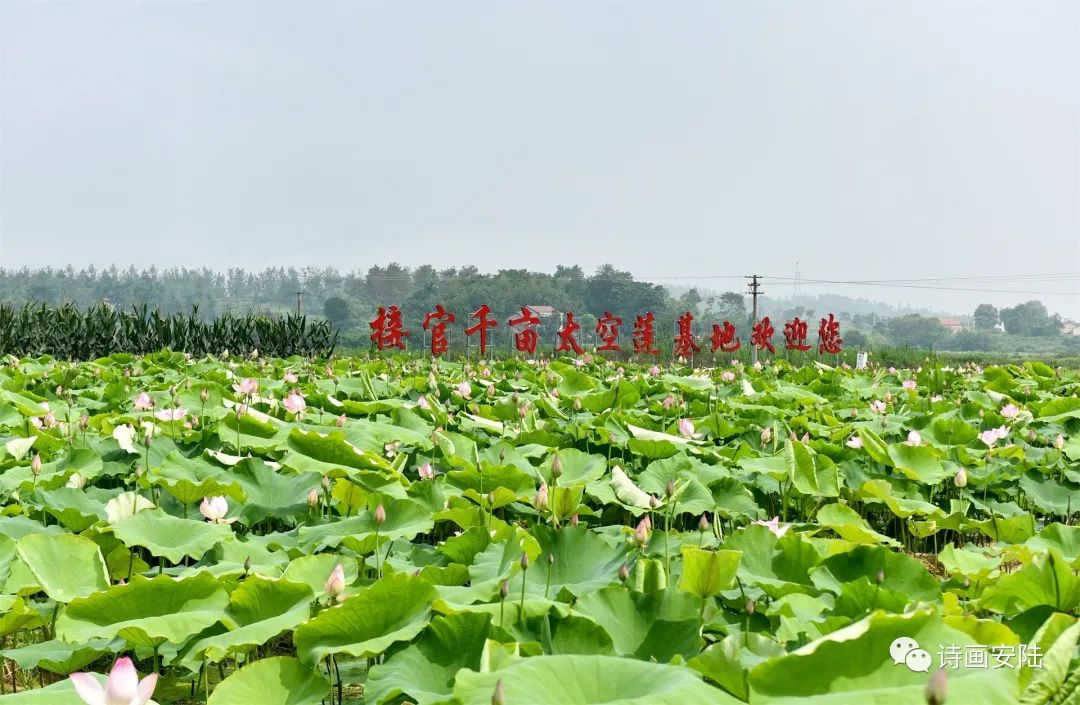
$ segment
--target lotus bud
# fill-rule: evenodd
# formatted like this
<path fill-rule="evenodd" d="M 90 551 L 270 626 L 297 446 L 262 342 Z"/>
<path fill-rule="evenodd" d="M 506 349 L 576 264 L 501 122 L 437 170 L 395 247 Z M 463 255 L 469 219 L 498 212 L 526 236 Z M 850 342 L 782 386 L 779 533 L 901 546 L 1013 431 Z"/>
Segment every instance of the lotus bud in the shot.
<path fill-rule="evenodd" d="M 419 468 L 418 473 L 421 478 L 427 480 L 433 479 L 434 475 L 434 471 L 432 466 L 430 462 L 426 462 Z"/>
<path fill-rule="evenodd" d="M 32 460 L 30 465 L 32 473 L 35 477 L 41 474 L 42 466 L 42 460 L 40 454 L 35 454 Z"/>
<path fill-rule="evenodd" d="M 534 501 L 534 506 L 538 511 L 543 512 L 547 510 L 548 506 L 548 487 L 546 483 L 542 482 L 540 487 L 536 494 Z"/>
<path fill-rule="evenodd" d="M 244 569 L 244 574 L 247 575 L 250 571 L 252 563 L 250 556 L 247 556 L 245 560 L 243 565 Z"/>
<path fill-rule="evenodd" d="M 634 533 L 633 542 L 640 547 L 643 547 L 647 545 L 649 541 L 649 526 L 644 518 L 637 526 Z"/>
<path fill-rule="evenodd" d="M 241 403 L 236 406 L 236 414 L 238 418 L 245 416 L 248 412 L 248 408 L 247 404 Z"/>
<path fill-rule="evenodd" d="M 313 508 L 318 506 L 320 500 L 318 491 L 313 487 L 308 494 L 307 499 L 308 505 Z"/>
<path fill-rule="evenodd" d="M 205 388 L 200 391 L 200 400 L 204 403 L 208 401 L 210 395 L 208 389 Z"/>
<path fill-rule="evenodd" d="M 624 583 L 629 579 L 629 570 L 627 565 L 623 564 L 620 568 L 618 572 L 618 576 L 620 581 Z"/>
<path fill-rule="evenodd" d="M 707 514 L 703 514 L 699 521 L 699 531 L 704 532 L 708 531 L 710 528 L 710 523 Z"/>
<path fill-rule="evenodd" d="M 756 609 L 756 605 L 752 599 L 748 599 L 745 604 L 744 608 L 747 615 L 751 616 L 755 613 Z"/>
<path fill-rule="evenodd" d="M 146 448 L 150 448 L 152 444 L 153 436 L 152 431 L 148 430 L 143 437 L 143 444 Z"/>
<path fill-rule="evenodd" d="M 673 479 L 669 479 L 665 487 L 665 494 L 666 498 L 670 499 L 674 495 L 675 491 L 675 485 Z"/>
<path fill-rule="evenodd" d="M 325 594 L 336 601 L 341 602 L 345 591 L 346 583 L 343 565 L 339 563 L 335 567 L 324 585 Z"/>
<path fill-rule="evenodd" d="M 575 412 L 580 412 L 582 409 L 582 401 L 578 398 L 574 398 L 572 403 L 572 407 Z"/>
<path fill-rule="evenodd" d="M 486 500 L 489 507 L 493 507 L 495 500 L 494 496 L 493 491 L 489 491 L 486 496 Z"/>
<path fill-rule="evenodd" d="M 505 599 L 508 595 L 509 591 L 509 585 L 507 580 L 503 580 L 500 584 L 499 593 L 501 599 Z"/>
<path fill-rule="evenodd" d="M 554 561 L 554 557 L 552 553 L 549 552 L 546 557 L 547 563 L 549 567 L 553 565 Z"/>
<path fill-rule="evenodd" d="M 806 443 L 808 443 L 810 439 L 809 434 L 808 432 L 804 432 L 804 434 L 801 440 L 801 442 Z"/>
<path fill-rule="evenodd" d="M 676 402 L 675 398 L 672 394 L 668 394 L 662 401 L 662 407 L 666 410 L 670 410 L 674 406 Z"/>
<path fill-rule="evenodd" d="M 525 571 L 528 569 L 530 561 L 527 553 L 523 553 L 523 554 L 520 560 L 520 564 L 523 571 Z"/>
<path fill-rule="evenodd" d="M 762 444 L 767 444 L 771 440 L 772 436 L 772 427 L 766 427 L 761 431 L 760 438 Z"/>
<path fill-rule="evenodd" d="M 576 527 L 580 524 L 580 519 L 578 514 L 573 514 L 570 518 L 570 522 L 571 526 Z"/>
<path fill-rule="evenodd" d="M 654 495 L 650 495 L 649 500 L 650 508 L 655 510 L 661 506 L 660 500 Z"/>
<path fill-rule="evenodd" d="M 386 511 L 383 505 L 379 504 L 376 509 L 374 515 L 375 523 L 380 526 L 385 523 L 386 519 Z"/>
<path fill-rule="evenodd" d="M 968 479 L 967 474 L 964 468 L 959 468 L 956 473 L 953 480 L 954 484 L 957 488 L 961 488 L 965 487 L 968 483 Z"/>
<path fill-rule="evenodd" d="M 878 586 L 884 583 L 886 577 L 883 569 L 879 569 L 876 573 L 874 577 L 875 582 Z"/>
<path fill-rule="evenodd" d="M 1060 451 L 1064 446 L 1065 440 L 1062 434 L 1058 434 L 1054 441 L 1054 447 Z"/>
<path fill-rule="evenodd" d="M 925 692 L 926 701 L 928 705 L 942 705 L 946 702 L 947 680 L 947 674 L 945 668 L 940 668 L 931 677 L 927 685 Z"/>
<path fill-rule="evenodd" d="M 965 590 L 969 588 L 970 586 L 970 580 L 969 578 L 965 576 L 963 582 L 962 581 L 962 586 Z"/>
<path fill-rule="evenodd" d="M 341 428 L 345 425 L 347 418 L 346 414 L 343 413 L 339 416 L 338 416 L 335 422 L 337 427 Z"/>
<path fill-rule="evenodd" d="M 499 457 L 500 463 L 504 463 L 506 455 L 506 451 L 505 448 L 501 448 L 499 452 Z"/>
<path fill-rule="evenodd" d="M 322 489 L 325 491 L 329 491 L 331 486 L 331 481 L 328 475 L 323 475 L 321 482 Z"/>
<path fill-rule="evenodd" d="M 491 699 L 491 705 L 506 705 L 505 694 L 503 683 L 502 679 L 498 679 Z"/>
<path fill-rule="evenodd" d="M 88 415 L 84 414 L 79 418 L 79 429 L 85 431 L 88 427 L 89 423 L 89 419 Z"/>
<path fill-rule="evenodd" d="M 552 464 L 552 475 L 557 478 L 561 476 L 563 471 L 563 464 L 558 454 L 557 453 L 554 457 Z"/>
<path fill-rule="evenodd" d="M 520 419 L 525 419 L 528 413 L 528 404 L 521 404 L 518 408 L 518 414 Z"/>

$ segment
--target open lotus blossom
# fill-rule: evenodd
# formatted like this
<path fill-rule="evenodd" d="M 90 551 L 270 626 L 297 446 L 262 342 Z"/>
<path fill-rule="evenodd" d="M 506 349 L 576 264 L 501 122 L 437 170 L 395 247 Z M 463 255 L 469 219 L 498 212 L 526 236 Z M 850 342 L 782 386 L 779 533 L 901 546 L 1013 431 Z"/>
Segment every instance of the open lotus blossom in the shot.
<path fill-rule="evenodd" d="M 764 526 L 778 538 L 782 537 L 790 529 L 790 525 L 780 526 L 778 516 L 774 516 L 771 520 L 757 520 L 751 523 Z"/>
<path fill-rule="evenodd" d="M 979 438 L 988 446 L 992 446 L 999 440 L 1005 438 L 1008 434 L 1008 429 L 1003 426 L 997 428 L 989 429 L 980 433 Z"/>
<path fill-rule="evenodd" d="M 933 395 L 929 400 L 933 403 L 937 403 L 943 400 L 943 397 L 940 395 Z"/>
<path fill-rule="evenodd" d="M 155 412 L 155 418 L 161 421 L 167 422 L 183 420 L 187 414 L 187 410 L 183 406 L 170 409 L 162 409 Z"/>
<path fill-rule="evenodd" d="M 81 489 L 85 488 L 86 481 L 84 477 L 76 471 L 68 479 L 65 486 L 68 488 Z"/>
<path fill-rule="evenodd" d="M 289 384 L 294 384 L 298 382 L 298 377 L 295 373 L 291 371 L 286 371 L 283 377 L 284 381 Z"/>
<path fill-rule="evenodd" d="M 90 674 L 78 672 L 69 675 L 76 693 L 86 705 L 147 705 L 157 685 L 158 673 L 152 673 L 140 681 L 133 662 L 125 656 L 115 663 L 103 686 Z"/>
<path fill-rule="evenodd" d="M 1000 414 L 1007 419 L 1013 419 L 1019 416 L 1021 412 L 1019 408 L 1014 404 L 1010 403 L 1001 408 Z"/>
<path fill-rule="evenodd" d="M 421 478 L 426 480 L 430 480 L 434 478 L 434 470 L 430 462 L 426 462 L 422 464 L 418 470 L 418 473 Z"/>
<path fill-rule="evenodd" d="M 851 437 L 846 443 L 847 446 L 854 449 L 860 449 L 863 447 L 863 443 L 861 437 L 856 435 Z"/>
<path fill-rule="evenodd" d="M 888 371 L 889 374 L 895 374 L 897 371 L 898 370 L 894 367 L 892 367 L 890 366 L 887 371 Z"/>
<path fill-rule="evenodd" d="M 652 365 L 649 370 L 649 374 L 652 376 L 658 376 L 660 373 L 660 367 L 656 365 Z"/>
<path fill-rule="evenodd" d="M 915 380 L 909 380 L 911 379 L 902 381 L 902 388 L 906 390 L 914 390 L 917 388 L 917 384 Z"/>
<path fill-rule="evenodd" d="M 346 586 L 346 580 L 343 565 L 339 563 L 333 569 L 324 586 L 324 590 L 328 596 L 338 602 L 344 601 L 344 594 Z"/>
<path fill-rule="evenodd" d="M 912 430 L 909 433 L 905 444 L 911 446 L 916 446 L 921 445 L 921 435 L 916 431 Z"/>
<path fill-rule="evenodd" d="M 456 386 L 455 393 L 458 396 L 465 398 L 470 398 L 472 393 L 472 389 L 470 384 L 466 381 L 462 381 Z"/>
<path fill-rule="evenodd" d="M 293 391 L 284 400 L 283 404 L 288 412 L 295 414 L 299 414 L 305 411 L 306 407 L 306 403 L 304 398 L 300 393 Z"/>
<path fill-rule="evenodd" d="M 869 407 L 872 412 L 877 413 L 885 413 L 886 409 L 886 402 L 879 400 L 875 400 L 871 402 Z"/>
<path fill-rule="evenodd" d="M 694 425 L 690 419 L 684 418 L 679 420 L 678 428 L 679 434 L 687 438 L 692 438 L 695 434 L 695 429 Z"/>
<path fill-rule="evenodd" d="M 236 393 L 246 396 L 250 396 L 256 393 L 258 389 L 258 383 L 255 379 L 245 378 L 240 383 L 236 383 L 231 386 Z"/>
<path fill-rule="evenodd" d="M 228 511 L 228 504 L 225 496 L 216 496 L 214 497 L 204 497 L 200 507 L 200 512 L 209 522 L 221 524 L 229 524 L 235 522 L 237 518 L 226 518 Z"/>
<path fill-rule="evenodd" d="M 420 396 L 417 402 L 417 406 L 421 409 L 426 410 L 430 410 L 431 406 L 426 396 Z"/>
<path fill-rule="evenodd" d="M 721 373 L 721 379 L 726 382 L 731 382 L 735 380 L 736 376 L 734 372 L 726 370 Z"/>
<path fill-rule="evenodd" d="M 136 396 L 134 400 L 134 408 L 138 410 L 148 410 L 154 408 L 154 401 L 144 390 Z"/>

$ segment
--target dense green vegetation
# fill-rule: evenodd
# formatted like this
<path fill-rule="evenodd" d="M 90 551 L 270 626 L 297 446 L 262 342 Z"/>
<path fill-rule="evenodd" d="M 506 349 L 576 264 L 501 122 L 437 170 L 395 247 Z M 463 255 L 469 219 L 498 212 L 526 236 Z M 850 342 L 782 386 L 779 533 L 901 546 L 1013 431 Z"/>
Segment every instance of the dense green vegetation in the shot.
<path fill-rule="evenodd" d="M 680 705 L 687 703 L 882 702 L 921 705 L 947 687 L 950 702 L 1065 704 L 1080 698 L 1080 505 L 1080 376 L 1042 364 L 854 370 L 824 366 L 651 367 L 586 358 L 470 364 L 414 359 L 190 358 L 178 352 L 70 363 L 46 358 L 8 359 L 0 370 L 0 632 L 7 675 L 0 703 L 79 705 L 71 672 L 108 673 L 118 655 L 131 658 L 161 704 L 292 705 L 339 702 L 475 705 Z M 955 651 L 1009 664 L 983 668 Z M 926 653 L 895 649 L 897 639 L 916 641 Z M 132 675 L 122 658 L 111 676 Z"/>

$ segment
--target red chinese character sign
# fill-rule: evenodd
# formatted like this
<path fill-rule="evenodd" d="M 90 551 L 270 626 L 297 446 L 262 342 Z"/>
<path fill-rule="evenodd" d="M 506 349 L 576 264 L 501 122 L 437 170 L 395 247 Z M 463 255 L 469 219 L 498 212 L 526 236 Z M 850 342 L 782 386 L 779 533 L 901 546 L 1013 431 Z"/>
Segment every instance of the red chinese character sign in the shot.
<path fill-rule="evenodd" d="M 423 328 L 430 331 L 431 335 L 430 348 L 433 355 L 437 356 L 446 353 L 448 346 L 448 340 L 446 332 L 447 323 L 453 323 L 456 319 L 453 313 L 446 311 L 441 304 L 437 304 L 435 310 L 426 314 L 423 320 Z"/>
<path fill-rule="evenodd" d="M 775 348 L 771 341 L 775 331 L 768 316 L 765 316 L 763 319 L 753 324 L 751 339 L 751 345 L 760 351 L 767 350 L 775 354 Z"/>
<path fill-rule="evenodd" d="M 373 331 L 370 338 L 380 351 L 390 347 L 402 349 L 406 348 L 404 338 L 409 337 L 409 333 L 404 331 L 402 320 L 402 313 L 397 306 L 391 306 L 387 309 L 380 306 L 377 311 L 377 315 L 369 324 Z"/>
<path fill-rule="evenodd" d="M 789 350 L 806 351 L 810 350 L 812 346 L 806 343 L 808 332 L 807 322 L 796 317 L 791 321 L 787 322 L 784 327 L 784 334 L 786 342 L 785 348 Z"/>
<path fill-rule="evenodd" d="M 654 344 L 655 342 L 654 325 L 655 319 L 652 312 L 647 312 L 644 316 L 639 315 L 635 318 L 633 336 L 633 349 L 635 354 L 651 354 L 656 355 L 660 353 L 660 350 L 655 348 Z"/>
<path fill-rule="evenodd" d="M 574 314 L 569 311 L 566 314 L 565 324 L 558 332 L 559 341 L 555 349 L 556 352 L 565 352 L 572 349 L 578 355 L 583 354 L 583 350 L 574 336 L 574 335 L 582 326 L 574 320 Z"/>
<path fill-rule="evenodd" d="M 699 346 L 695 341 L 692 328 L 693 316 L 688 310 L 677 320 L 678 331 L 674 340 L 673 355 L 680 357 L 687 357 L 700 350 Z"/>
<path fill-rule="evenodd" d="M 737 337 L 735 326 L 728 321 L 725 321 L 722 327 L 718 324 L 714 323 L 712 327 L 713 332 L 711 338 L 711 350 L 714 354 L 718 350 L 727 353 L 735 352 L 741 347 L 741 340 Z"/>
<path fill-rule="evenodd" d="M 827 318 L 822 318 L 820 322 L 819 333 L 819 353 L 837 354 L 841 353 L 841 348 L 843 341 L 839 334 L 839 323 L 835 320 L 834 316 L 831 312 Z"/>
<path fill-rule="evenodd" d="M 465 330 L 465 334 L 470 337 L 479 334 L 479 346 L 481 355 L 486 354 L 487 342 L 487 329 L 493 328 L 497 325 L 497 321 L 489 317 L 491 310 L 487 304 L 484 304 L 471 314 L 471 318 L 477 319 L 477 322 Z"/>
<path fill-rule="evenodd" d="M 518 351 L 530 354 L 535 354 L 539 338 L 536 328 L 540 323 L 540 319 L 527 307 L 522 307 L 519 316 L 508 319 L 508 325 L 515 328 L 514 339 L 515 346 Z"/>
<path fill-rule="evenodd" d="M 619 329 L 622 323 L 622 319 L 613 315 L 609 312 L 605 311 L 604 316 L 597 321 L 596 331 L 597 335 L 603 344 L 597 347 L 597 351 L 620 351 L 621 348 L 618 343 L 619 333 Z"/>

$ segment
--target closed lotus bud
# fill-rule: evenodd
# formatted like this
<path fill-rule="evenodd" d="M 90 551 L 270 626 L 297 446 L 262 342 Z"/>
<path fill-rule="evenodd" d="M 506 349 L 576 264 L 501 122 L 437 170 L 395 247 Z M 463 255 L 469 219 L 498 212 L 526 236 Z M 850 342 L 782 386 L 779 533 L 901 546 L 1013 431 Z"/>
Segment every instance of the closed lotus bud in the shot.
<path fill-rule="evenodd" d="M 676 401 L 675 397 L 669 393 L 662 401 L 662 406 L 665 410 L 669 410 L 675 405 Z"/>
<path fill-rule="evenodd" d="M 650 508 L 654 509 L 658 508 L 661 504 L 660 500 L 654 495 L 650 495 L 649 500 Z"/>
<path fill-rule="evenodd" d="M 580 519 L 578 514 L 573 514 L 570 518 L 570 524 L 575 527 L 579 525 Z"/>
<path fill-rule="evenodd" d="M 250 555 L 245 560 L 243 565 L 245 574 L 249 573 L 251 568 L 252 563 Z"/>
<path fill-rule="evenodd" d="M 703 532 L 708 531 L 710 527 L 710 523 L 706 514 L 703 514 L 699 521 L 699 531 Z"/>
<path fill-rule="evenodd" d="M 347 418 L 343 412 L 340 416 L 338 416 L 335 422 L 337 427 L 341 428 L 345 425 Z"/>
<path fill-rule="evenodd" d="M 801 440 L 804 443 L 808 443 L 810 439 L 809 434 L 808 432 L 805 432 Z"/>
<path fill-rule="evenodd" d="M 649 543 L 649 525 L 644 518 L 636 527 L 633 540 L 639 547 L 643 547 Z"/>
<path fill-rule="evenodd" d="M 85 431 L 88 427 L 89 423 L 89 419 L 88 415 L 84 414 L 79 418 L 79 426 L 80 430 L 84 430 Z"/>
<path fill-rule="evenodd" d="M 504 687 L 502 679 L 498 679 L 491 700 L 491 705 L 504 705 L 506 704 Z"/>
<path fill-rule="evenodd" d="M 962 586 L 965 590 L 969 588 L 971 583 L 969 578 L 965 576 L 963 582 L 962 581 Z"/>
<path fill-rule="evenodd" d="M 528 413 L 528 408 L 527 404 L 523 404 L 518 407 L 518 414 L 520 419 L 525 419 Z"/>
<path fill-rule="evenodd" d="M 752 616 L 756 610 L 756 606 L 753 600 L 747 599 L 746 603 L 744 608 L 747 615 Z"/>
<path fill-rule="evenodd" d="M 549 566 L 553 565 L 554 561 L 554 557 L 552 553 L 549 552 L 547 555 L 547 562 L 548 566 Z"/>
<path fill-rule="evenodd" d="M 543 512 L 547 510 L 548 506 L 548 487 L 546 483 L 542 482 L 540 487 L 536 494 L 534 501 L 534 506 L 538 511 Z"/>
<path fill-rule="evenodd" d="M 553 460 L 552 465 L 552 474 L 556 477 L 561 477 L 563 469 L 563 464 L 558 454 L 556 454 Z"/>
<path fill-rule="evenodd" d="M 666 497 L 670 499 L 674 495 L 675 489 L 675 485 L 673 479 L 669 479 L 665 486 L 665 493 Z"/>
<path fill-rule="evenodd" d="M 1060 450 L 1064 447 L 1065 440 L 1062 434 L 1058 434 L 1054 441 L 1054 445 L 1056 449 Z"/>
<path fill-rule="evenodd" d="M 375 510 L 374 517 L 376 524 L 380 526 L 385 523 L 386 519 L 386 511 L 383 505 L 379 504 Z"/>
<path fill-rule="evenodd" d="M 324 475 L 321 481 L 321 485 L 324 491 L 329 491 L 330 487 L 331 487 L 331 483 L 330 479 L 328 475 Z"/>
<path fill-rule="evenodd" d="M 624 583 L 629 579 L 629 570 L 627 565 L 623 564 L 620 568 L 618 572 L 618 576 L 620 581 Z"/>
<path fill-rule="evenodd" d="M 426 462 L 419 468 L 418 473 L 421 478 L 427 480 L 433 479 L 434 475 L 434 471 L 432 466 L 430 462 Z"/>
<path fill-rule="evenodd" d="M 40 454 L 35 454 L 31 462 L 31 470 L 34 476 L 38 476 L 41 472 L 42 468 L 42 460 Z"/>
<path fill-rule="evenodd" d="M 884 583 L 885 578 L 885 574 L 883 569 L 879 569 L 875 575 L 875 580 L 876 584 L 880 585 Z"/>
<path fill-rule="evenodd" d="M 493 492 L 489 491 L 486 496 L 486 499 L 489 507 L 494 505 L 495 498 Z"/>
<path fill-rule="evenodd" d="M 247 404 L 241 403 L 236 406 L 236 413 L 237 417 L 242 417 L 246 415 L 248 411 L 248 407 Z"/>
<path fill-rule="evenodd" d="M 308 492 L 307 501 L 310 507 L 314 507 L 318 505 L 320 500 L 319 495 L 317 489 L 313 488 Z"/>
<path fill-rule="evenodd" d="M 150 448 L 152 444 L 153 436 L 152 432 L 148 431 L 144 434 L 143 443 L 146 448 Z"/>
<path fill-rule="evenodd" d="M 941 668 L 932 675 L 927 685 L 925 692 L 926 701 L 928 705 L 942 705 L 946 702 L 947 680 L 947 676 L 945 668 Z"/>
<path fill-rule="evenodd" d="M 955 486 L 959 488 L 965 487 L 968 483 L 968 479 L 967 474 L 964 468 L 960 468 L 956 473 L 953 481 Z"/>
<path fill-rule="evenodd" d="M 506 457 L 506 452 L 505 448 L 501 448 L 499 452 L 499 457 L 500 463 L 504 462 Z"/>
<path fill-rule="evenodd" d="M 508 595 L 509 591 L 509 585 L 507 580 L 503 580 L 500 584 L 499 594 L 501 599 L 505 599 Z"/>
<path fill-rule="evenodd" d="M 208 400 L 210 395 L 208 389 L 205 388 L 200 391 L 200 400 L 204 403 Z"/>
<path fill-rule="evenodd" d="M 760 435 L 761 443 L 764 444 L 768 443 L 772 437 L 772 431 L 771 427 L 767 427 L 762 430 Z"/>
<path fill-rule="evenodd" d="M 523 554 L 520 560 L 520 564 L 523 570 L 527 570 L 529 566 L 530 561 L 527 553 L 523 553 Z"/>
<path fill-rule="evenodd" d="M 341 601 L 346 587 L 346 580 L 344 572 L 343 565 L 339 563 L 335 567 L 324 585 L 324 592 L 331 598 L 339 602 Z"/>
<path fill-rule="evenodd" d="M 582 408 L 582 401 L 578 398 L 574 398 L 572 405 L 575 412 L 580 412 Z"/>

